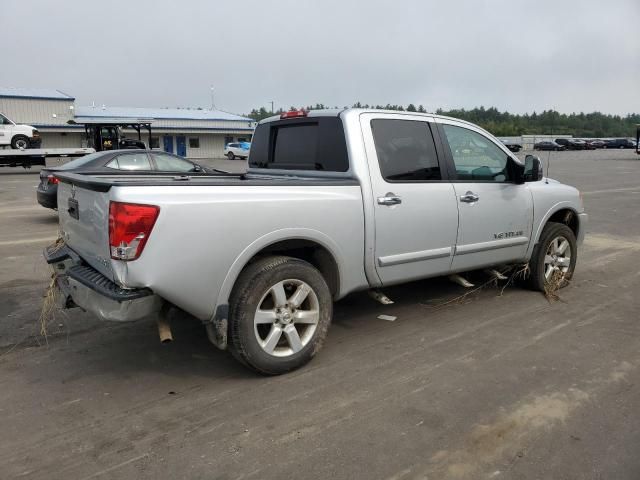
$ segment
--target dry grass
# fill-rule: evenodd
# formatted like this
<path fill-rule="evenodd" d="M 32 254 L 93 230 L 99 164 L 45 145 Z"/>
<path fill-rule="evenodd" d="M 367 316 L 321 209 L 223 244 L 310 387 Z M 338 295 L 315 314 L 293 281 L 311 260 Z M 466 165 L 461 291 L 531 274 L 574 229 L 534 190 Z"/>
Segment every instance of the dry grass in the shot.
<path fill-rule="evenodd" d="M 530 274 L 530 268 L 528 263 L 524 264 L 514 265 L 509 272 L 509 276 L 506 282 L 502 288 L 500 292 L 499 297 L 503 295 L 505 290 L 510 286 L 514 284 L 515 281 L 522 280 L 526 280 Z"/>
<path fill-rule="evenodd" d="M 51 322 L 56 320 L 58 314 L 62 312 L 59 305 L 58 290 L 56 287 L 57 274 L 54 268 L 52 266 L 50 280 L 45 292 L 43 299 L 43 303 L 39 319 L 40 327 L 40 334 L 47 342 L 47 325 Z M 60 234 L 55 242 L 47 248 L 50 253 L 54 253 L 61 249 L 64 245 L 64 241 Z"/>
<path fill-rule="evenodd" d="M 498 296 L 502 296 L 507 288 L 511 286 L 517 281 L 522 280 L 526 280 L 531 273 L 529 263 L 524 264 L 513 265 L 500 272 L 508 277 L 504 284 L 499 288 L 498 278 L 493 277 L 476 287 L 468 290 L 464 293 L 451 299 L 435 304 L 421 304 L 427 307 L 437 309 L 452 305 L 459 305 L 467 302 L 471 296 L 484 289 L 496 287 L 500 289 Z M 555 271 L 543 294 L 548 301 L 563 301 L 558 294 L 559 289 L 567 283 L 563 273 Z"/>
<path fill-rule="evenodd" d="M 545 284 L 544 293 L 545 297 L 550 303 L 554 301 L 562 301 L 562 300 L 558 293 L 560 289 L 565 286 L 568 282 L 565 277 L 564 273 L 558 270 L 554 270 L 549 281 Z"/>

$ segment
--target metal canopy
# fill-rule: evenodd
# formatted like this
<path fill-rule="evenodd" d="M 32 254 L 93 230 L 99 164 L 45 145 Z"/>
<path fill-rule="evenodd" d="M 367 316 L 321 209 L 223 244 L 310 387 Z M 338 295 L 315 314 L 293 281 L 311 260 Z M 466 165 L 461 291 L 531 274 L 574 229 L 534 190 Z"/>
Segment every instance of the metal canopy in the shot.
<path fill-rule="evenodd" d="M 146 126 L 151 125 L 154 119 L 142 118 L 95 118 L 83 120 L 69 120 L 67 123 L 71 125 L 101 125 L 120 126 L 139 125 Z"/>

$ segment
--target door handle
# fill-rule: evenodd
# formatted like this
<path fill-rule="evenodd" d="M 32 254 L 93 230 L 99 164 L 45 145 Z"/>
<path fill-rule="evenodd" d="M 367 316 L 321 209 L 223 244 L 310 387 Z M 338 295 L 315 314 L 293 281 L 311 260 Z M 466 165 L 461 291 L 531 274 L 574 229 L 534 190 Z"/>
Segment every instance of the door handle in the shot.
<path fill-rule="evenodd" d="M 401 197 L 394 194 L 390 192 L 391 193 L 387 193 L 385 196 L 379 197 L 377 199 L 377 203 L 381 205 L 392 206 L 392 205 L 396 205 L 402 203 L 402 201 Z"/>
<path fill-rule="evenodd" d="M 479 201 L 479 196 L 471 191 L 467 191 L 465 194 L 460 196 L 460 201 L 466 203 L 474 203 L 478 201 Z"/>

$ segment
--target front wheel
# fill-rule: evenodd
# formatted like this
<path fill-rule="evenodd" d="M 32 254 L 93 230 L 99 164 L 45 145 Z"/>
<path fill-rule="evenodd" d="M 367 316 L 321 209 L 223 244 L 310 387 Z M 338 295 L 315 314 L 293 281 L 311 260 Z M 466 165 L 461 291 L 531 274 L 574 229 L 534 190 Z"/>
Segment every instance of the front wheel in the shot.
<path fill-rule="evenodd" d="M 534 248 L 529 264 L 530 270 L 528 280 L 529 288 L 545 292 L 565 287 L 572 278 L 575 268 L 577 256 L 577 241 L 574 233 L 567 225 L 549 221 L 545 226 L 538 242 Z"/>
<path fill-rule="evenodd" d="M 229 160 L 234 160 L 235 158 L 235 156 L 233 152 L 228 152 L 227 156 Z"/>
<path fill-rule="evenodd" d="M 12 138 L 11 145 L 13 149 L 27 149 L 29 146 L 29 138 L 23 135 L 17 135 Z"/>
<path fill-rule="evenodd" d="M 233 356 L 252 369 L 262 374 L 277 375 L 299 368 L 309 362 L 321 348 L 327 333 L 332 318 L 332 296 L 324 279 L 318 270 L 305 261 L 285 256 L 270 256 L 256 261 L 243 271 L 237 281 L 230 300 L 229 348 Z"/>

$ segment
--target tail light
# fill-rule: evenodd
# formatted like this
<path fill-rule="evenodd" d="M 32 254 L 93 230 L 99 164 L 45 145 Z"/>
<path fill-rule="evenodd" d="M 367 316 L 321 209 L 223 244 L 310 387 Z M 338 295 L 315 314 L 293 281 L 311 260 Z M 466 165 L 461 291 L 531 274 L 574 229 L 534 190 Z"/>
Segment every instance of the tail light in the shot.
<path fill-rule="evenodd" d="M 308 116 L 308 112 L 306 110 L 302 109 L 301 110 L 297 110 L 285 112 L 283 112 L 280 116 L 281 119 L 293 118 L 302 117 L 306 117 Z"/>
<path fill-rule="evenodd" d="M 53 175 L 48 175 L 47 178 L 47 183 L 51 185 L 56 184 L 60 183 L 59 182 L 58 178 Z"/>
<path fill-rule="evenodd" d="M 117 202 L 111 202 L 109 209 L 109 237 L 111 258 L 125 261 L 138 259 L 144 248 L 152 230 L 160 210 L 158 206 L 136 204 Z"/>

